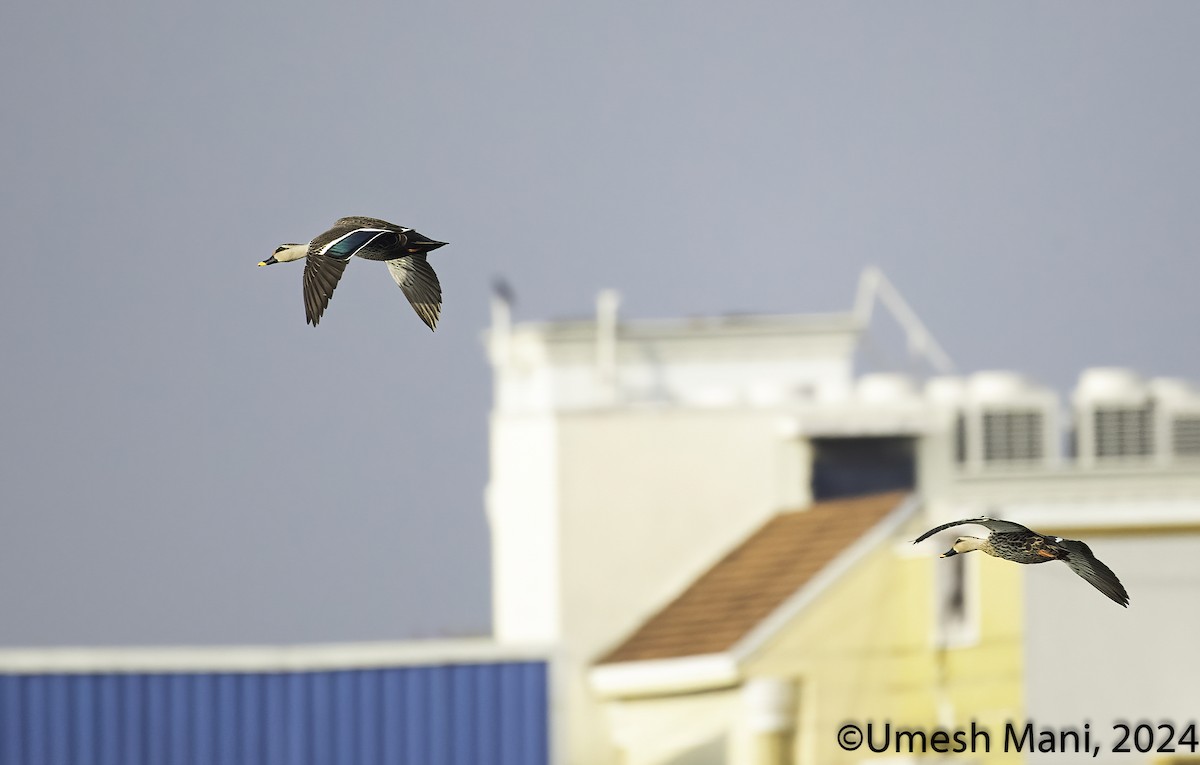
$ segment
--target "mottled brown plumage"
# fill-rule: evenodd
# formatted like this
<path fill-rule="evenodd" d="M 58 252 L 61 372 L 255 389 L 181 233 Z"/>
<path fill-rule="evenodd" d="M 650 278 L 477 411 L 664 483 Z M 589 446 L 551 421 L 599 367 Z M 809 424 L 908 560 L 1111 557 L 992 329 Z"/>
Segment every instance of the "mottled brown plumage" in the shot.
<path fill-rule="evenodd" d="M 931 529 L 916 539 L 915 544 L 943 530 L 963 524 L 977 524 L 987 527 L 990 532 L 985 538 L 959 537 L 950 550 L 940 557 L 947 557 L 975 550 L 979 550 L 993 556 L 1023 564 L 1037 564 L 1055 560 L 1062 560 L 1078 575 L 1116 603 L 1128 608 L 1129 596 L 1114 572 L 1096 558 L 1085 542 L 1054 536 L 1042 535 L 1014 522 L 984 517 L 950 522 Z"/>

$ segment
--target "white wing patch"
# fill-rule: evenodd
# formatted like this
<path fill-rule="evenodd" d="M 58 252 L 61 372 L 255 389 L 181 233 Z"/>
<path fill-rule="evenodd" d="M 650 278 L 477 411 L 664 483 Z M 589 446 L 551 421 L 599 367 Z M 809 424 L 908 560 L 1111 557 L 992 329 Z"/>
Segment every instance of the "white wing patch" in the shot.
<path fill-rule="evenodd" d="M 349 253 L 342 255 L 349 258 L 352 254 L 376 239 L 380 234 L 389 233 L 387 229 L 360 228 L 348 232 L 342 236 L 335 239 L 327 244 L 318 251 L 318 254 L 325 255 L 332 249 L 349 237 L 354 237 L 363 233 L 374 233 L 375 235 L 365 239 Z"/>

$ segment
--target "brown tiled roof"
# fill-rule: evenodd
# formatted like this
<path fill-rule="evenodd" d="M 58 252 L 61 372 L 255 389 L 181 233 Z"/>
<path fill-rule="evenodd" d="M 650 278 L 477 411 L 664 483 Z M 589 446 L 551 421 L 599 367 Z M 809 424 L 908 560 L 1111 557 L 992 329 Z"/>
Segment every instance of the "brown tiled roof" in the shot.
<path fill-rule="evenodd" d="M 772 518 L 696 580 L 687 590 L 648 620 L 626 640 L 596 663 L 601 664 L 671 658 L 722 652 L 729 649 L 830 562 L 900 504 L 906 495 L 902 491 L 820 502 L 803 511 L 784 513 Z"/>

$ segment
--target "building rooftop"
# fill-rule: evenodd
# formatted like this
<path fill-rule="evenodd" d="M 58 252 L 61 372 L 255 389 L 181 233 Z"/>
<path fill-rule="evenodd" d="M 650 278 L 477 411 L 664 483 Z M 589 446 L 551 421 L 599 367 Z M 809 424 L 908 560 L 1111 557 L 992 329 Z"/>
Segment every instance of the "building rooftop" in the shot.
<path fill-rule="evenodd" d="M 891 492 L 815 503 L 806 510 L 777 514 L 707 571 L 673 601 L 655 614 L 630 636 L 596 663 L 600 665 L 704 655 L 727 651 L 901 503 L 907 495 L 903 492 Z"/>
<path fill-rule="evenodd" d="M 949 372 L 954 366 L 906 303 L 877 269 L 865 269 L 853 310 L 833 313 L 781 315 L 733 314 L 685 318 L 622 320 L 619 314 L 620 297 L 609 289 L 597 295 L 595 318 L 513 324 L 510 296 L 499 292 L 492 301 L 492 325 L 484 337 L 495 374 L 497 411 L 523 413 L 621 407 L 631 405 L 706 407 L 735 405 L 774 406 L 847 397 L 852 386 L 854 357 L 868 328 L 876 301 L 888 309 L 907 335 L 910 355 L 924 357 L 936 371 Z"/>

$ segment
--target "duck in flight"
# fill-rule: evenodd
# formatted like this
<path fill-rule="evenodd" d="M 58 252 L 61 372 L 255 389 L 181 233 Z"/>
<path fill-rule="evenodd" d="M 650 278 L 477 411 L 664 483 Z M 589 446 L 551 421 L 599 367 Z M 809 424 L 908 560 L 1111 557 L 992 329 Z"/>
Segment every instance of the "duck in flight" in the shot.
<path fill-rule="evenodd" d="M 1039 534 L 1020 524 L 1004 520 L 982 517 L 949 522 L 927 531 L 913 542 L 918 543 L 939 532 L 952 527 L 967 524 L 982 525 L 990 530 L 985 538 L 958 536 L 951 549 L 939 556 L 944 558 L 976 550 L 981 551 L 993 556 L 1023 564 L 1036 564 L 1060 559 L 1073 571 L 1110 599 L 1124 607 L 1128 607 L 1130 597 L 1113 571 L 1095 557 L 1088 545 L 1081 541 Z"/>
<path fill-rule="evenodd" d="M 307 322 L 314 326 L 318 324 L 351 257 L 356 256 L 366 259 L 386 262 L 392 277 L 424 323 L 432 330 L 436 327 L 440 314 L 442 295 L 437 275 L 427 261 L 428 253 L 447 244 L 421 235 L 413 229 L 369 217 L 345 217 L 336 221 L 333 227 L 304 244 L 289 243 L 280 245 L 271 256 L 257 264 L 263 266 L 306 258 L 303 280 L 303 292 Z"/>

